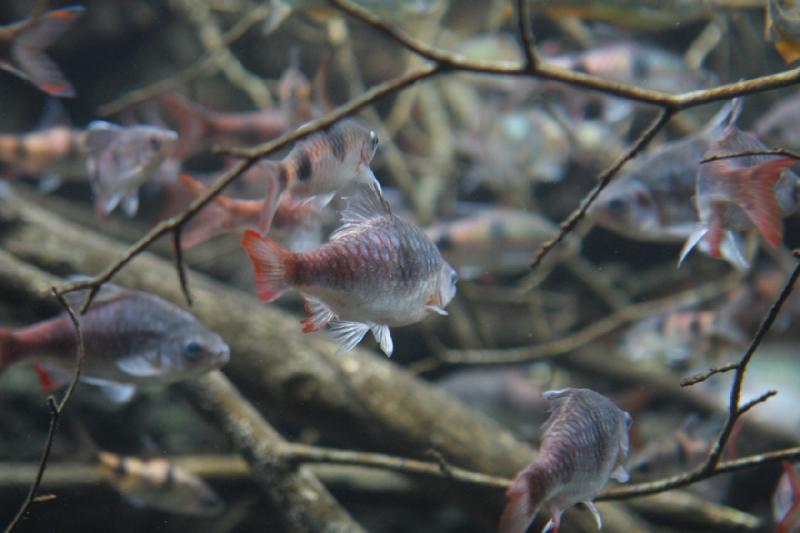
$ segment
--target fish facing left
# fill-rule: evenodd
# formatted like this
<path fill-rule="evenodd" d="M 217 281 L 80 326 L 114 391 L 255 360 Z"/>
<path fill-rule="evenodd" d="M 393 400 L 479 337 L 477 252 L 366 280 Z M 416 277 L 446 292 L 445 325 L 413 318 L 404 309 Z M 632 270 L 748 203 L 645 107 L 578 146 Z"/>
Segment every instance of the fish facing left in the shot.
<path fill-rule="evenodd" d="M 57 67 L 42 51 L 59 38 L 81 15 L 85 8 L 81 6 L 73 6 L 46 12 L 39 16 L 0 27 L 0 68 L 13 73 L 22 78 L 29 81 L 44 92 L 57 97 L 75 97 L 74 88 Z"/>
<path fill-rule="evenodd" d="M 139 385 L 160 385 L 196 376 L 225 365 L 230 357 L 229 348 L 221 337 L 204 326 L 191 314 L 152 294 L 106 284 L 101 289 L 88 311 L 79 318 L 85 344 L 85 357 L 81 374 L 82 381 L 99 386 L 116 401 L 128 401 Z M 73 325 L 66 312 L 55 317 L 20 329 L 0 328 L 0 373 L 13 363 L 26 362 L 35 364 L 45 389 L 55 388 L 68 382 L 74 371 L 77 340 Z M 67 294 L 70 305 L 76 308 L 82 303 L 84 292 Z"/>
<path fill-rule="evenodd" d="M 134 506 L 151 508 L 170 513 L 194 516 L 215 516 L 223 510 L 224 503 L 217 493 L 199 477 L 172 461 L 162 457 L 142 458 L 135 456 L 125 456 L 99 449 L 96 454 L 104 480 Z"/>
<path fill-rule="evenodd" d="M 436 247 L 420 228 L 394 215 L 377 187 L 361 187 L 349 201 L 341 216 L 342 224 L 325 245 L 307 252 L 295 253 L 287 251 L 256 231 L 249 230 L 244 234 L 243 245 L 251 258 L 256 277 L 256 287 L 263 301 L 270 302 L 294 286 L 302 293 L 310 316 L 303 320 L 304 332 L 312 332 L 330 325 L 333 338 L 341 347 L 339 353 L 353 349 L 370 330 L 385 353 L 390 356 L 394 348 L 388 327 L 407 325 L 420 321 L 431 313 L 446 314 L 444 308 L 455 295 L 457 278 L 455 270 L 444 260 Z"/>
<path fill-rule="evenodd" d="M 139 201 L 138 190 L 148 179 L 172 154 L 177 146 L 178 136 L 174 131 L 153 126 L 139 125 L 124 127 L 103 121 L 95 121 L 90 124 L 87 131 L 86 143 L 88 152 L 87 165 L 97 213 L 101 217 L 107 216 L 121 203 L 123 209 L 128 216 L 134 216 L 138 209 Z"/>

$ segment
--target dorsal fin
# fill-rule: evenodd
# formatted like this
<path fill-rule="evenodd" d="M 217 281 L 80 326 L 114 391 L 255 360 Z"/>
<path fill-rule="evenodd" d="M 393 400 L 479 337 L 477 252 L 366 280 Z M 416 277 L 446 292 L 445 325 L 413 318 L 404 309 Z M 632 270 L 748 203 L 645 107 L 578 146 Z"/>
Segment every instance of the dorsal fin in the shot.
<path fill-rule="evenodd" d="M 364 222 L 378 217 L 391 216 L 391 210 L 389 205 L 376 185 L 373 184 L 368 186 L 360 186 L 354 194 L 348 198 L 346 207 L 341 214 L 341 225 L 331 237 L 333 238 L 343 233 Z"/>

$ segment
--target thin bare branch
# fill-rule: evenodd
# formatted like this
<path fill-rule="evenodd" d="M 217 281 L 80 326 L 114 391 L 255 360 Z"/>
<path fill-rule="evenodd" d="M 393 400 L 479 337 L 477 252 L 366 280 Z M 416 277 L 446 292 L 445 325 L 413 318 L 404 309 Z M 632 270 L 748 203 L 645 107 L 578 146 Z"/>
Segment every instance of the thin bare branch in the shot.
<path fill-rule="evenodd" d="M 181 244 L 182 226 L 176 226 L 173 231 L 173 249 L 175 260 L 175 264 L 178 275 L 181 290 L 184 295 L 188 305 L 192 307 L 192 300 L 190 290 L 189 290 L 185 263 L 183 259 L 183 253 Z"/>
<path fill-rule="evenodd" d="M 626 152 L 619 156 L 611 166 L 599 176 L 597 185 L 584 199 L 576 210 L 561 224 L 559 234 L 542 245 L 531 264 L 531 269 L 536 269 L 551 250 L 567 236 L 575 228 L 599 194 L 605 189 L 625 163 L 637 155 L 668 122 L 673 113 L 669 108 L 664 108 Z"/>
<path fill-rule="evenodd" d="M 738 368 L 738 363 L 731 363 L 717 367 L 712 367 L 708 370 L 704 372 L 696 374 L 680 381 L 680 387 L 688 387 L 705 381 L 714 375 L 730 371 Z"/>
<path fill-rule="evenodd" d="M 780 148 L 776 149 L 766 149 L 752 150 L 737 152 L 716 154 L 706 157 L 700 161 L 701 164 L 720 160 L 750 156 L 783 156 L 796 159 L 800 159 L 800 155 L 796 152 L 787 149 Z"/>
<path fill-rule="evenodd" d="M 537 69 L 539 63 L 535 48 L 535 40 L 531 26 L 529 0 L 517 0 L 517 7 L 518 29 L 520 37 L 523 43 L 523 47 L 526 60 L 526 69 L 533 74 Z"/>
<path fill-rule="evenodd" d="M 17 513 L 6 528 L 4 533 L 10 533 L 16 530 L 33 503 L 36 499 L 36 494 L 40 486 L 47 465 L 59 420 L 67 404 L 70 400 L 79 383 L 83 363 L 85 356 L 85 346 L 83 334 L 79 321 L 74 311 L 62 294 L 56 287 L 52 287 L 51 292 L 68 314 L 75 330 L 77 341 L 77 349 L 75 365 L 75 369 L 69 384 L 61 400 L 57 403 L 53 395 L 49 396 L 47 400 L 50 411 L 50 418 L 49 427 L 44 446 L 37 468 L 35 476 L 24 501 Z"/>

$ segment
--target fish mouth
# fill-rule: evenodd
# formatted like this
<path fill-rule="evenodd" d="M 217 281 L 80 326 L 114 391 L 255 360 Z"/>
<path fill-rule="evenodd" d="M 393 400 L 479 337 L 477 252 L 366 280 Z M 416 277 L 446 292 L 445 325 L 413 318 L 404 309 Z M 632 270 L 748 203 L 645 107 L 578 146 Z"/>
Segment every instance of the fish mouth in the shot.
<path fill-rule="evenodd" d="M 214 363 L 213 368 L 217 369 L 222 367 L 226 365 L 230 360 L 230 350 L 226 345 L 226 347 L 217 351 L 212 359 Z"/>

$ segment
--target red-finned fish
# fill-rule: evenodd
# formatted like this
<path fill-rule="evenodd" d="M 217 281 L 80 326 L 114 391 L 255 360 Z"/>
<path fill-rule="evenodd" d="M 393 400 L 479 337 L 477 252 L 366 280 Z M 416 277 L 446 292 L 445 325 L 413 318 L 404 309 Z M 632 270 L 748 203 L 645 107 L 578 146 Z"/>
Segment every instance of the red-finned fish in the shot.
<path fill-rule="evenodd" d="M 57 66 L 42 52 L 80 17 L 85 8 L 81 6 L 73 6 L 62 9 L 49 11 L 35 17 L 0 27 L 0 68 L 13 73 L 20 77 L 29 81 L 43 91 L 51 95 L 61 97 L 75 97 L 74 87 L 64 77 Z"/>
<path fill-rule="evenodd" d="M 700 162 L 714 140 L 720 136 L 728 124 L 737 119 L 741 106 L 737 100 L 724 106 L 701 131 L 682 139 L 664 144 L 651 152 L 632 161 L 619 176 L 600 193 L 589 209 L 587 215 L 593 222 L 631 238 L 645 241 L 668 242 L 683 242 L 695 226 L 697 219 L 691 199 L 695 192 L 695 178 Z"/>
<path fill-rule="evenodd" d="M 782 462 L 784 472 L 779 481 L 772 498 L 772 505 L 773 517 L 777 523 L 775 531 L 778 533 L 791 533 L 797 531 L 800 526 L 800 476 L 795 465 L 787 460 Z"/>
<path fill-rule="evenodd" d="M 370 168 L 370 164 L 377 148 L 378 142 L 377 134 L 354 119 L 346 119 L 335 124 L 329 130 L 318 132 L 297 143 L 282 161 L 265 161 L 272 169 L 272 176 L 267 181 L 267 189 L 262 216 L 259 224 L 260 230 L 268 232 L 281 194 L 287 192 L 299 198 L 320 196 L 320 205 L 324 206 L 336 192 L 348 186 L 359 183 L 380 188 L 380 184 Z"/>
<path fill-rule="evenodd" d="M 210 110 L 176 93 L 168 93 L 159 98 L 160 106 L 168 122 L 175 127 L 180 136 L 180 140 L 175 150 L 175 157 L 183 160 L 216 144 L 231 146 L 246 146 L 260 143 L 275 139 L 289 130 L 290 124 L 286 115 L 282 110 L 273 109 L 244 112 L 220 112 Z"/>
<path fill-rule="evenodd" d="M 225 504 L 212 488 L 199 477 L 169 459 L 159 457 L 145 458 L 126 456 L 103 450 L 97 450 L 96 456 L 105 482 L 115 489 L 133 506 L 151 508 L 170 513 L 197 516 L 215 516 L 223 510 Z"/>
<path fill-rule="evenodd" d="M 792 5 L 782 5 L 780 0 L 768 0 L 766 5 L 765 32 L 770 39 L 774 42 L 774 46 L 786 63 L 790 63 L 800 59 L 800 5 L 796 2 L 785 2 Z"/>
<path fill-rule="evenodd" d="M 627 481 L 628 475 L 622 466 L 629 447 L 628 433 L 632 420 L 629 414 L 619 408 L 606 397 L 589 389 L 566 388 L 561 390 L 544 392 L 544 397 L 551 403 L 551 415 L 545 426 L 543 438 L 537 459 L 516 475 L 507 495 L 509 501 L 500 519 L 499 533 L 525 533 L 541 508 L 548 514 L 549 520 L 544 530 L 558 532 L 561 516 L 564 509 L 581 502 L 591 510 L 597 522 L 598 528 L 602 530 L 602 520 L 592 500 L 603 488 L 611 477 L 621 482 Z"/>
<path fill-rule="evenodd" d="M 102 121 L 95 121 L 90 124 L 87 130 L 86 143 L 88 151 L 87 166 L 97 213 L 102 217 L 108 215 L 121 203 L 123 209 L 128 216 L 134 216 L 138 209 L 139 199 L 138 190 L 173 152 L 179 138 L 174 131 L 153 126 L 139 125 L 124 127 Z"/>
<path fill-rule="evenodd" d="M 81 376 L 82 381 L 99 386 L 116 401 L 125 401 L 131 397 L 137 386 L 163 384 L 196 376 L 226 364 L 229 358 L 229 348 L 219 336 L 202 325 L 193 315 L 154 295 L 105 283 L 87 312 L 79 317 L 86 350 Z M 74 370 L 77 340 L 73 325 L 66 312 L 55 317 L 20 329 L 0 328 L 0 373 L 14 363 L 27 362 L 35 364 L 45 389 L 56 388 L 70 380 Z M 70 304 L 77 310 L 83 301 L 83 291 L 66 295 Z"/>
<path fill-rule="evenodd" d="M 477 207 L 473 205 L 459 204 L 466 213 L 463 217 L 450 221 L 439 222 L 425 228 L 425 232 L 437 246 L 446 260 L 458 270 L 461 277 L 473 278 L 486 273 L 518 271 L 529 265 L 531 252 L 557 233 L 557 227 L 546 219 L 536 214 L 527 211 L 508 208 Z"/>
<path fill-rule="evenodd" d="M 745 342 L 745 335 L 733 322 L 729 312 L 724 307 L 721 311 L 707 310 L 678 310 L 647 317 L 639 321 L 625 333 L 622 344 L 622 350 L 633 359 L 663 358 L 668 363 L 674 365 L 681 364 L 693 356 L 707 354 L 715 344 L 727 343 L 737 345 Z"/>
<path fill-rule="evenodd" d="M 182 246 L 187 249 L 202 243 L 216 236 L 236 231 L 258 227 L 258 222 L 263 209 L 264 199 L 254 200 L 234 198 L 219 195 L 196 216 L 183 231 L 181 242 Z M 283 195 L 279 201 L 269 234 L 272 239 L 292 251 L 302 251 L 319 245 L 321 237 L 321 208 L 315 201 L 306 199 L 298 200 L 290 195 Z M 186 175 L 182 175 L 181 179 L 194 197 L 204 194 L 209 189 L 205 184 Z M 257 163 L 248 173 L 263 172 L 262 163 Z"/>
<path fill-rule="evenodd" d="M 706 240 L 712 257 L 720 258 L 722 241 L 732 233 L 745 231 L 754 226 L 771 246 L 776 247 L 783 243 L 783 218 L 797 211 L 800 206 L 798 202 L 798 182 L 800 178 L 794 172 L 786 171 L 798 161 L 787 157 L 748 156 L 714 161 L 701 165 L 696 178 L 695 204 L 699 222 L 688 238 L 680 255 L 679 264 L 700 240 Z M 767 148 L 754 135 L 740 130 L 731 124 L 705 155 L 732 153 Z"/>
<path fill-rule="evenodd" d="M 431 313 L 446 314 L 444 308 L 455 295 L 457 276 L 455 271 L 446 263 L 433 243 L 418 227 L 393 215 L 377 187 L 361 187 L 349 201 L 341 216 L 342 224 L 326 244 L 314 250 L 300 253 L 290 253 L 256 231 L 248 230 L 242 242 L 251 258 L 256 277 L 256 287 L 263 301 L 271 302 L 291 288 L 296 288 L 303 294 L 310 316 L 301 321 L 304 333 L 319 330 L 329 324 L 335 341 L 341 345 L 340 353 L 353 349 L 370 330 L 385 354 L 391 355 L 393 348 L 389 327 L 407 325 L 421 320 Z"/>

